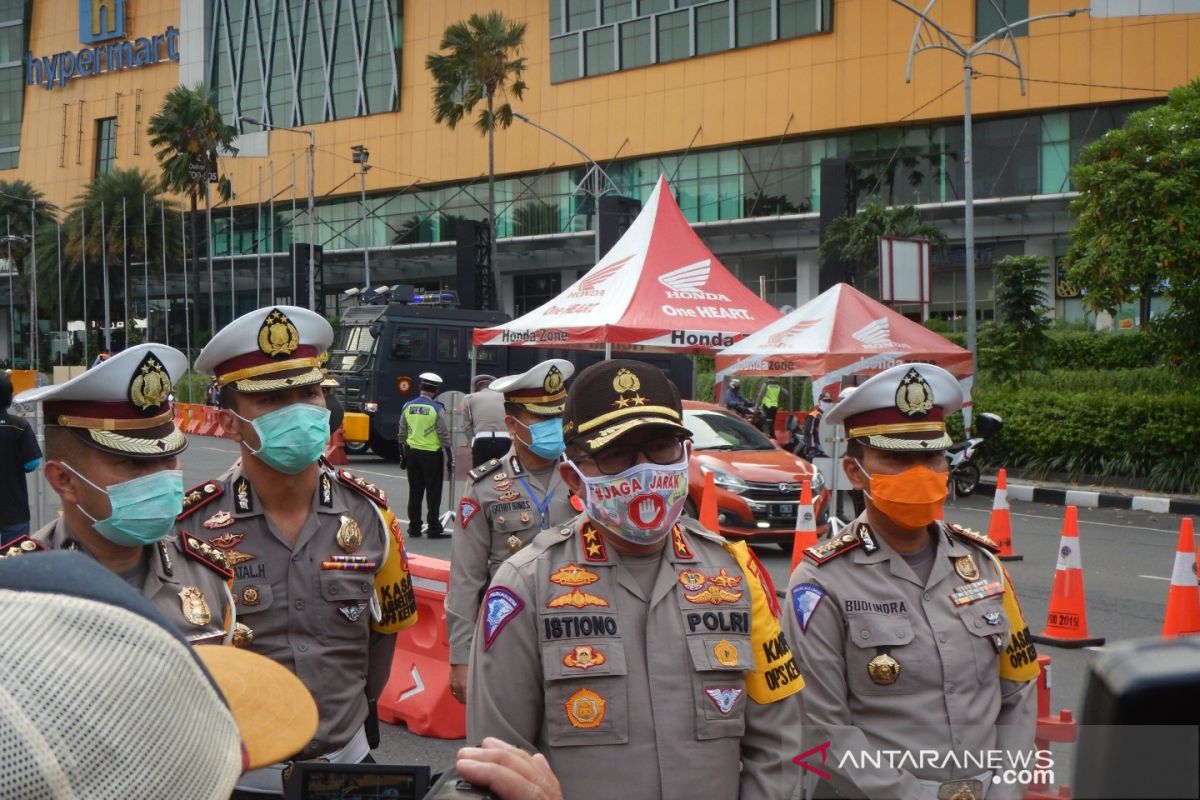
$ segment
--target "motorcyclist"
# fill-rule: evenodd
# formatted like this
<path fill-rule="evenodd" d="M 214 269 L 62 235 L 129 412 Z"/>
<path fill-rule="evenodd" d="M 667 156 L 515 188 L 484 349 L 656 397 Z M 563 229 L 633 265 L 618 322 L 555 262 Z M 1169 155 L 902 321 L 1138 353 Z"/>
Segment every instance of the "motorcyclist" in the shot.
<path fill-rule="evenodd" d="M 826 457 L 820 442 L 820 419 L 833 405 L 833 399 L 830 391 L 823 391 L 816 405 L 805 418 L 801 432 L 801 450 L 799 455 L 810 460 L 817 457 Z"/>
<path fill-rule="evenodd" d="M 743 417 L 749 416 L 752 411 L 752 407 L 750 401 L 741 393 L 740 386 L 740 379 L 734 378 L 729 380 L 724 391 L 722 403 L 726 408 Z"/>

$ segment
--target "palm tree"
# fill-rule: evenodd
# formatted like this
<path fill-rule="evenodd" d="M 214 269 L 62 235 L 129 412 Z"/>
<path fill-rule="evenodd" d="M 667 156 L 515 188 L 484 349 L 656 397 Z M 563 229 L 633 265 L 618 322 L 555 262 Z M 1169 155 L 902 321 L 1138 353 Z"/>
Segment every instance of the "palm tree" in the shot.
<path fill-rule="evenodd" d="M 484 292 L 482 308 L 491 308 L 497 281 L 495 258 L 496 224 L 494 182 L 494 132 L 497 124 L 505 128 L 511 127 L 514 111 L 507 101 L 496 107 L 497 97 L 506 98 L 509 91 L 520 100 L 527 86 L 521 77 L 526 66 L 526 59 L 520 55 L 527 24 L 507 21 L 498 10 L 483 16 L 473 13 L 467 21 L 454 23 L 446 28 L 438 49 L 447 53 L 429 53 L 425 64 L 434 79 L 434 120 L 452 129 L 483 100 L 487 105 L 476 118 L 475 127 L 488 136 L 488 210 L 491 232 L 490 243 L 492 292 Z"/>
<path fill-rule="evenodd" d="M 3 242 L 0 253 L 4 259 L 10 262 L 6 266 L 15 273 L 13 288 L 14 302 L 17 292 L 28 299 L 31 316 L 31 331 L 36 329 L 38 306 L 44 306 L 42 292 L 35 292 L 36 280 L 32 273 L 31 253 L 34 233 L 39 236 L 46 230 L 53 229 L 55 221 L 55 207 L 44 200 L 44 194 L 24 180 L 0 180 L 0 238 Z M 30 347 L 31 365 L 35 342 L 31 340 Z M 16 343 L 10 342 L 10 349 Z"/>
<path fill-rule="evenodd" d="M 877 268 L 879 236 L 913 239 L 926 239 L 939 249 L 945 246 L 946 236 L 935 224 L 921 221 L 918 211 L 911 205 L 890 207 L 873 200 L 864 205 L 855 215 L 840 217 L 830 223 L 818 252 L 819 260 L 824 263 L 832 259 L 840 259 L 853 269 L 852 278 L 865 269 L 864 279 L 869 285 L 872 266 Z"/>
<path fill-rule="evenodd" d="M 161 171 L 160 184 L 163 190 L 186 196 L 190 201 L 193 274 L 197 274 L 199 236 L 198 232 L 197 203 L 203 193 L 206 197 L 206 212 L 211 214 L 211 198 L 207 197 L 209 183 L 206 176 L 218 173 L 217 188 L 221 200 L 228 201 L 232 194 L 230 181 L 218 172 L 218 155 L 237 152 L 231 144 L 237 135 L 236 129 L 224 121 L 216 107 L 212 94 L 202 83 L 192 88 L 178 86 L 168 92 L 160 109 L 150 118 L 148 130 Z M 210 322 L 212 333 L 216 331 L 215 310 L 211 301 L 212 277 L 212 243 L 208 242 L 210 301 Z"/>

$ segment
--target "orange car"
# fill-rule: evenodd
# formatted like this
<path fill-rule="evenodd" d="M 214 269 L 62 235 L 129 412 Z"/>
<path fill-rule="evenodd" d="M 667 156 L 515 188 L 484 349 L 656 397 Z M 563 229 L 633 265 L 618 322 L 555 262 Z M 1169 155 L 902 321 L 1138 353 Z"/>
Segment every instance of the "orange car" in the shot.
<path fill-rule="evenodd" d="M 705 485 L 705 473 L 712 472 L 716 489 L 720 534 L 735 539 L 746 539 L 753 543 L 776 543 L 789 552 L 792 545 L 802 480 L 809 479 L 812 483 L 818 533 L 823 535 L 828 527 L 828 493 L 821 474 L 811 463 L 788 452 L 740 417 L 715 404 L 683 400 L 684 425 L 693 433 L 693 450 L 689 470 L 689 497 L 685 513 L 696 518 Z"/>

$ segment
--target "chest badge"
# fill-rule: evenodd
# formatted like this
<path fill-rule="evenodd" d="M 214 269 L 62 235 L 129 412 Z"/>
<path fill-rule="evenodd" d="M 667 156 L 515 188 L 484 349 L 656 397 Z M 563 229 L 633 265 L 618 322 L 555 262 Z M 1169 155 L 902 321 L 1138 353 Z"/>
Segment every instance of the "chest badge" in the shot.
<path fill-rule="evenodd" d="M 887 653 L 881 653 L 869 661 L 867 665 L 868 674 L 874 683 L 880 685 L 892 685 L 897 681 L 901 670 L 901 664 Z"/>
<path fill-rule="evenodd" d="M 991 626 L 1001 625 L 1002 619 L 1001 613 L 997 610 L 988 610 L 983 616 L 986 623 Z"/>
<path fill-rule="evenodd" d="M 970 581 L 974 581 L 980 579 L 980 572 L 971 555 L 969 554 L 955 558 L 954 566 L 957 573 L 963 580 Z"/>
<path fill-rule="evenodd" d="M 357 622 L 361 616 L 366 606 L 358 604 L 351 605 L 339 606 L 339 612 L 350 622 Z"/>
<path fill-rule="evenodd" d="M 715 687 L 705 689 L 705 693 L 712 701 L 722 715 L 727 716 L 732 711 L 743 691 L 743 689 L 736 687 Z"/>
<path fill-rule="evenodd" d="M 572 607 L 577 608 L 592 607 L 609 607 L 609 603 L 605 598 L 576 588 L 566 594 L 560 595 L 548 601 L 547 608 Z"/>
<path fill-rule="evenodd" d="M 520 493 L 516 491 L 508 491 L 503 493 L 499 497 L 499 501 L 504 502 L 513 502 L 521 497 Z"/>
<path fill-rule="evenodd" d="M 227 511 L 221 510 L 202 523 L 203 527 L 207 529 L 217 529 L 228 526 L 233 524 L 234 520 L 231 514 Z"/>
<path fill-rule="evenodd" d="M 741 590 L 728 590 L 715 585 L 711 585 L 699 592 L 683 594 L 689 602 L 696 604 L 706 604 L 717 605 L 736 602 L 740 600 L 745 592 Z"/>
<path fill-rule="evenodd" d="M 237 546 L 244 538 L 244 534 L 227 532 L 209 541 L 212 546 L 222 550 L 231 550 Z M 204 526 L 208 527 L 207 521 Z M 228 512 L 219 512 L 223 514 Z"/>
<path fill-rule="evenodd" d="M 244 605 L 251 606 L 259 605 L 260 599 L 260 594 L 258 588 L 252 585 L 253 586 L 246 586 L 241 593 L 241 600 Z"/>
<path fill-rule="evenodd" d="M 704 586 L 706 582 L 706 576 L 701 572 L 694 570 L 684 570 L 679 573 L 679 581 L 680 585 L 690 592 L 695 592 L 701 590 Z"/>
<path fill-rule="evenodd" d="M 736 646 L 724 639 L 716 643 L 713 647 L 713 654 L 719 664 L 728 667 L 735 667 L 738 662 L 738 652 Z"/>
<path fill-rule="evenodd" d="M 232 637 L 232 646 L 241 648 L 247 647 L 253 642 L 253 630 L 241 622 L 236 622 L 234 631 Z"/>
<path fill-rule="evenodd" d="M 179 592 L 183 617 L 189 623 L 196 626 L 204 626 L 209 624 L 211 620 L 211 613 L 202 591 L 196 587 L 186 587 Z"/>
<path fill-rule="evenodd" d="M 509 477 L 507 473 L 503 471 L 500 471 L 493 476 L 493 481 L 498 483 L 504 481 Z"/>
<path fill-rule="evenodd" d="M 340 549 L 346 553 L 354 553 L 362 545 L 363 539 L 362 533 L 356 521 L 350 517 L 344 515 L 340 517 L 341 524 L 336 535 L 336 541 Z"/>
<path fill-rule="evenodd" d="M 549 577 L 550 582 L 560 585 L 573 587 L 589 585 L 599 581 L 599 576 L 592 571 L 571 562 L 555 570 Z"/>
<path fill-rule="evenodd" d="M 515 553 L 521 549 L 523 545 L 522 540 L 516 535 L 514 534 L 507 537 L 506 544 L 510 553 Z"/>
<path fill-rule="evenodd" d="M 577 645 L 563 657 L 563 663 L 566 667 L 584 670 L 605 664 L 607 659 L 603 652 L 591 645 Z"/>
<path fill-rule="evenodd" d="M 506 492 L 512 488 L 513 484 L 511 480 L 505 480 L 495 484 L 494 489 L 498 492 Z"/>
<path fill-rule="evenodd" d="M 581 729 L 593 729 L 598 727 L 602 724 L 606 710 L 607 702 L 603 697 L 591 690 L 585 688 L 581 688 L 571 695 L 564 703 L 565 711 L 568 721 L 573 727 Z"/>

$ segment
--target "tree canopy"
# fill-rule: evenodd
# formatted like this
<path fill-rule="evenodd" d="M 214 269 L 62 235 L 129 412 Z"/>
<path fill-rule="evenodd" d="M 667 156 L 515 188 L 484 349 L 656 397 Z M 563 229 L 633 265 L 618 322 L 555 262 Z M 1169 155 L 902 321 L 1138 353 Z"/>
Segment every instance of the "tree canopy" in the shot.
<path fill-rule="evenodd" d="M 878 263 L 878 239 L 882 236 L 928 240 L 936 247 L 944 247 L 946 236 L 935 224 L 922 221 L 916 207 L 909 205 L 889 207 L 877 201 L 867 202 L 854 216 L 841 217 L 831 222 L 817 253 L 822 262 L 839 259 L 855 267 L 856 274 L 866 269 L 868 276 Z"/>
<path fill-rule="evenodd" d="M 1071 233 L 1067 279 L 1084 290 L 1084 303 L 1092 310 L 1115 311 L 1122 303 L 1139 301 L 1143 325 L 1148 324 L 1150 297 L 1159 292 L 1171 301 L 1171 308 L 1157 325 L 1178 364 L 1200 369 L 1200 192 L 1200 79 L 1171 91 L 1165 104 L 1131 114 L 1123 127 L 1111 130 L 1084 148 L 1071 176 L 1079 196 L 1069 207 L 1077 222 Z"/>

